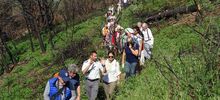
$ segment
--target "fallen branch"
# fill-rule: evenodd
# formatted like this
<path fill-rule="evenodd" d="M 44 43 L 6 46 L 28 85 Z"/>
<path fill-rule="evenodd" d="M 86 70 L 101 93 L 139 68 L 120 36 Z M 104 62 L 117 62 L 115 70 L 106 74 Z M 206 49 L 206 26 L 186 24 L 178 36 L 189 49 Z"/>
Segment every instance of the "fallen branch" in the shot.
<path fill-rule="evenodd" d="M 145 21 L 148 22 L 157 21 L 165 18 L 169 18 L 177 15 L 178 14 L 184 14 L 193 12 L 200 11 L 201 9 L 200 5 L 196 4 L 198 5 L 193 5 L 189 6 L 179 7 L 172 9 L 163 11 L 155 14 L 151 16 L 147 17 Z"/>

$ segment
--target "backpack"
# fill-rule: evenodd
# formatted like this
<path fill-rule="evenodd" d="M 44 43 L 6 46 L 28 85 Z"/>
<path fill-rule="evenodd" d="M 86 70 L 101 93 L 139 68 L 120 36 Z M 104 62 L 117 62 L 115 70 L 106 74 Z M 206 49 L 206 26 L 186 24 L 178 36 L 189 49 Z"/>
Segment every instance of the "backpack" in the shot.
<path fill-rule="evenodd" d="M 102 31 L 102 35 L 105 36 L 108 34 L 109 31 L 110 30 L 105 27 L 103 27 Z"/>

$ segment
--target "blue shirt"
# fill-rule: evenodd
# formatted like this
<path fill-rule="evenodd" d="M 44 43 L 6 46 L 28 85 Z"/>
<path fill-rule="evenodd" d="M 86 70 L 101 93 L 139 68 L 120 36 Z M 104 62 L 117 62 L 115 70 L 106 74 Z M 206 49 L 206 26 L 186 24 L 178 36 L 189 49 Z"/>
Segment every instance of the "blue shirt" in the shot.
<path fill-rule="evenodd" d="M 68 83 L 69 84 L 67 84 L 70 89 L 72 90 L 76 90 L 79 85 L 80 85 L 80 81 L 79 74 L 76 74 L 76 76 L 71 78 Z"/>
<path fill-rule="evenodd" d="M 126 43 L 125 48 L 126 57 L 126 61 L 130 63 L 137 62 L 138 60 L 138 56 L 135 56 L 132 52 L 127 44 L 129 43 Z M 135 42 L 132 48 L 135 50 L 139 50 L 139 45 L 136 43 Z"/>

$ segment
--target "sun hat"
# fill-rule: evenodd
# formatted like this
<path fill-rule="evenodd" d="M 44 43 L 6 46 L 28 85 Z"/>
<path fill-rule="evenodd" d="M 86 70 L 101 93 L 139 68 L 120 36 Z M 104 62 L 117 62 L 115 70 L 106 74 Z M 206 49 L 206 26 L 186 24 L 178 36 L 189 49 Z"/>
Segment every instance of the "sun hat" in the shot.
<path fill-rule="evenodd" d="M 125 31 L 127 33 L 134 33 L 134 30 L 131 28 L 126 28 Z"/>

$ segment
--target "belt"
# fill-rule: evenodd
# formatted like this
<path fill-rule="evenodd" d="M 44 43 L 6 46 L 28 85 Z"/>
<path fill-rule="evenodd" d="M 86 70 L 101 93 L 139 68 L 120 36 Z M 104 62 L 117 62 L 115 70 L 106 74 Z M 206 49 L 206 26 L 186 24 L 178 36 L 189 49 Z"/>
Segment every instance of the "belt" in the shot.
<path fill-rule="evenodd" d="M 95 81 L 99 80 L 99 78 L 95 79 L 91 79 L 85 78 L 90 81 Z"/>
<path fill-rule="evenodd" d="M 110 82 L 107 82 L 103 80 L 103 83 L 108 84 L 110 84 Z"/>

